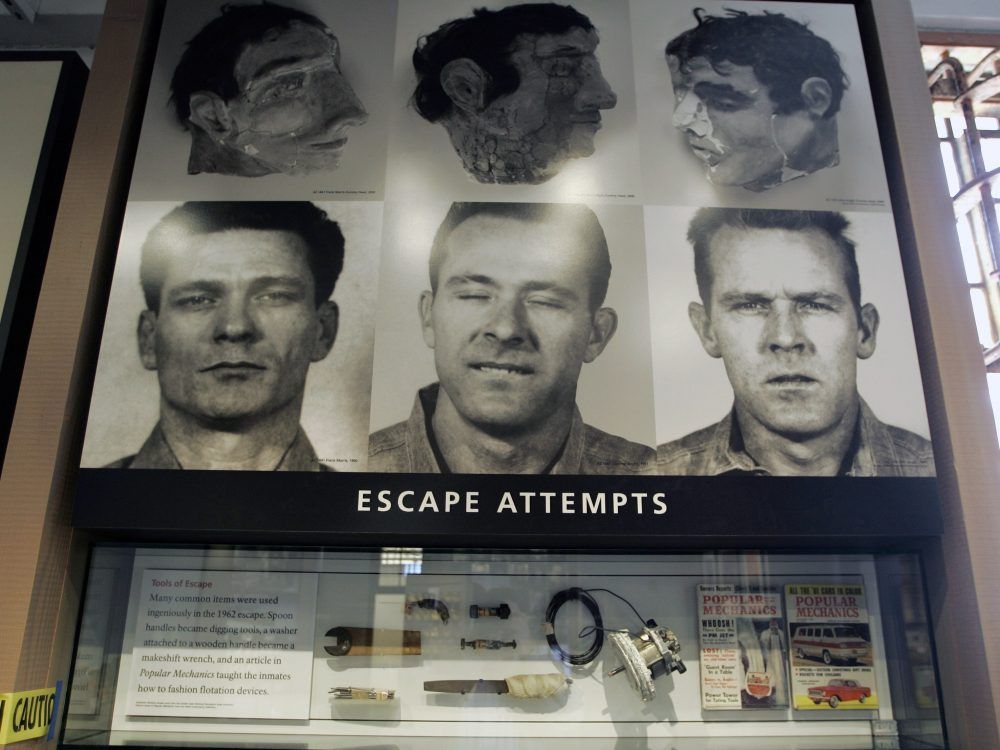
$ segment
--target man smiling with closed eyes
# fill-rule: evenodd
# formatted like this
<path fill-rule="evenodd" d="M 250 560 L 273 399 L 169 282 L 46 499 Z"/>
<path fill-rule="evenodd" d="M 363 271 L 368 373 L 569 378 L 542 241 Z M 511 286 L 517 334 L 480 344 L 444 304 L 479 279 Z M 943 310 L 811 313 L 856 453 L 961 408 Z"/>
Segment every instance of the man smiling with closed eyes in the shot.
<path fill-rule="evenodd" d="M 410 419 L 374 433 L 369 440 L 369 472 L 576 474 L 633 474 L 650 470 L 656 455 L 651 448 L 605 433 L 585 423 L 576 404 L 577 382 L 583 365 L 597 359 L 614 335 L 618 320 L 615 310 L 603 306 L 612 266 L 604 233 L 595 214 L 585 206 L 565 204 L 455 203 L 435 235 L 430 261 L 430 289 L 422 294 L 418 304 L 425 344 L 433 350 L 438 382 L 419 391 Z"/>

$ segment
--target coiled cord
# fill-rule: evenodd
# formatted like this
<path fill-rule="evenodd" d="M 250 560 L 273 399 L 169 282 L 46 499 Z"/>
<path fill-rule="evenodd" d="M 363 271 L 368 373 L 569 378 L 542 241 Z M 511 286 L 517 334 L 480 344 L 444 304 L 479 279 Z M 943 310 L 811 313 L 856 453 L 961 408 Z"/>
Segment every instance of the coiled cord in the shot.
<path fill-rule="evenodd" d="M 544 626 L 546 639 L 552 652 L 562 661 L 573 666 L 583 666 L 594 660 L 603 648 L 605 630 L 597 601 L 588 593 L 600 591 L 612 595 L 626 604 L 644 625 L 656 625 L 651 621 L 646 621 L 629 601 L 620 595 L 608 589 L 602 588 L 583 589 L 579 587 L 572 587 L 556 593 L 551 599 L 546 611 Z M 580 601 L 589 611 L 594 621 L 592 625 L 584 627 L 578 635 L 582 638 L 593 633 L 596 639 L 587 651 L 577 654 L 571 654 L 560 646 L 555 636 L 554 621 L 559 610 L 567 601 Z"/>
<path fill-rule="evenodd" d="M 551 650 L 562 662 L 575 666 L 586 665 L 595 659 L 602 649 L 604 640 L 603 623 L 599 607 L 595 599 L 584 589 L 577 587 L 573 587 L 558 592 L 553 596 L 547 608 L 544 623 L 546 639 Z M 571 654 L 561 647 L 556 639 L 554 624 L 559 609 L 569 601 L 580 601 L 590 613 L 594 621 L 593 628 L 595 639 L 587 651 L 577 654 Z"/>

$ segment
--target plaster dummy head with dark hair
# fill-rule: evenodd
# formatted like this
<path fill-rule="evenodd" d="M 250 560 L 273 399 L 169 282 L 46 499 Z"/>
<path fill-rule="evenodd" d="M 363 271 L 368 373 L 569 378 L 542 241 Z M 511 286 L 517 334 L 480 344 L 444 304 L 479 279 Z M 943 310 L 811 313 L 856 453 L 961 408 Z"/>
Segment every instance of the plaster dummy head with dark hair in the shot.
<path fill-rule="evenodd" d="M 191 133 L 192 142 L 188 166 L 189 174 L 214 173 L 252 177 L 276 173 L 295 175 L 334 170 L 339 166 L 349 128 L 365 124 L 367 112 L 340 69 L 340 45 L 336 36 L 316 17 L 294 9 L 268 3 L 252 5 L 223 5 L 222 14 L 208 23 L 190 40 L 171 80 L 172 101 L 178 121 Z"/>
<path fill-rule="evenodd" d="M 711 16 L 699 7 L 693 12 L 699 24 L 671 40 L 665 49 L 675 96 L 673 124 L 685 137 L 692 153 L 703 163 L 708 180 L 718 186 L 739 186 L 752 191 L 762 191 L 839 163 L 837 116 L 848 83 L 835 49 L 804 24 L 778 13 L 753 14 L 730 10 L 723 16 Z"/>
<path fill-rule="evenodd" d="M 594 138 L 601 125 L 601 110 L 613 108 L 618 99 L 603 75 L 595 52 L 600 38 L 589 19 L 571 7 L 549 3 L 513 5 L 496 11 L 477 9 L 471 17 L 452 20 L 420 40 L 412 58 L 418 81 L 411 103 L 424 119 L 444 125 L 466 171 L 481 183 L 539 184 L 555 176 L 567 160 L 589 156 L 595 151 Z"/>

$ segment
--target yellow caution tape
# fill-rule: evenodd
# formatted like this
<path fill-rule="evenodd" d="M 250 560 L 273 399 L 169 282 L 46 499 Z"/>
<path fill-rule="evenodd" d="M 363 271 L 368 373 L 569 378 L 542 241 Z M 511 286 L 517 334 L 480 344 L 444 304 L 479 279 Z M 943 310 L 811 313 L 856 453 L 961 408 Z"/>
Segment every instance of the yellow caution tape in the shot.
<path fill-rule="evenodd" d="M 57 701 L 57 687 L 43 689 L 6 693 L 0 693 L 0 745 L 46 736 L 53 720 Z"/>

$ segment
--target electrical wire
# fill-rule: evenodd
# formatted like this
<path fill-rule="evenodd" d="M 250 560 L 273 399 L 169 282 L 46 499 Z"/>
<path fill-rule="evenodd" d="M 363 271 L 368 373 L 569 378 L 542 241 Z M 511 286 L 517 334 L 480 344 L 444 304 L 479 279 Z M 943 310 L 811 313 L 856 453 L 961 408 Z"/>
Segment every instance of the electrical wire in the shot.
<path fill-rule="evenodd" d="M 628 600 L 614 592 L 603 588 L 584 589 L 579 587 L 572 587 L 556 593 L 551 599 L 546 611 L 544 626 L 546 639 L 552 652 L 562 661 L 573 666 L 583 666 L 594 660 L 598 655 L 603 647 L 605 629 L 598 604 L 590 592 L 602 592 L 610 594 L 628 605 L 645 626 L 646 621 Z M 554 622 L 560 608 L 569 601 L 579 601 L 590 613 L 594 621 L 592 625 L 584 627 L 580 632 L 579 637 L 584 637 L 594 634 L 594 641 L 586 651 L 574 654 L 567 651 L 558 643 L 555 634 Z"/>
<path fill-rule="evenodd" d="M 647 620 L 641 616 L 637 609 L 626 599 L 622 596 L 610 590 L 602 588 L 592 588 L 590 589 L 586 589 L 587 592 L 602 592 L 607 593 L 617 598 L 626 604 L 643 624 L 643 625 L 647 625 Z"/>
<path fill-rule="evenodd" d="M 544 623 L 547 642 L 552 652 L 562 661 L 573 666 L 583 666 L 594 660 L 602 649 L 604 640 L 603 625 L 599 607 L 595 599 L 583 589 L 578 587 L 573 587 L 558 592 L 553 596 L 547 608 Z M 572 654 L 561 647 L 555 636 L 554 622 L 559 609 L 569 601 L 580 601 L 590 613 L 594 621 L 594 641 L 585 652 Z"/>

